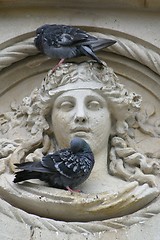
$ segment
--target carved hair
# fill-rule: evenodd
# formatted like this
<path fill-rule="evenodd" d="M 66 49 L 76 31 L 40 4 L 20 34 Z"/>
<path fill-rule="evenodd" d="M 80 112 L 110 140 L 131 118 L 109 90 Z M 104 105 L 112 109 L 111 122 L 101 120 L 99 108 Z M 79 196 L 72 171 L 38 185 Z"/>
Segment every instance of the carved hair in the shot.
<path fill-rule="evenodd" d="M 62 92 L 66 91 L 65 86 L 70 86 L 78 80 L 85 81 L 86 84 L 94 81 L 103 84 L 102 87 L 95 90 L 100 92 L 108 102 L 112 117 L 112 133 L 110 139 L 109 161 L 108 166 L 110 173 L 128 181 L 138 180 L 140 184 L 147 182 L 150 186 L 154 186 L 155 182 L 154 175 L 154 169 L 155 161 L 151 160 L 148 164 L 148 158 L 141 153 L 139 153 L 134 142 L 134 129 L 136 126 L 136 115 L 140 108 L 141 102 L 141 96 L 135 93 L 129 93 L 119 81 L 113 70 L 106 65 L 101 67 L 95 61 L 89 61 L 78 64 L 74 63 L 68 63 L 64 64 L 53 73 L 49 72 L 42 84 L 40 89 L 35 89 L 29 97 L 24 98 L 22 102 L 15 111 L 14 116 L 12 116 L 12 120 L 8 129 L 16 127 L 15 123 L 19 120 L 20 127 L 25 127 L 32 136 L 32 140 L 27 137 L 26 144 L 24 143 L 19 146 L 20 150 L 28 147 L 27 154 L 24 149 L 20 158 L 17 148 L 12 155 L 12 160 L 19 157 L 19 161 L 23 161 L 25 156 L 27 160 L 33 160 L 39 157 L 40 152 L 45 154 L 49 151 L 55 149 L 55 143 L 50 139 L 53 139 L 53 133 L 50 124 L 50 120 L 49 118 L 54 99 Z M 33 153 L 28 154 L 38 146 L 40 147 Z"/>

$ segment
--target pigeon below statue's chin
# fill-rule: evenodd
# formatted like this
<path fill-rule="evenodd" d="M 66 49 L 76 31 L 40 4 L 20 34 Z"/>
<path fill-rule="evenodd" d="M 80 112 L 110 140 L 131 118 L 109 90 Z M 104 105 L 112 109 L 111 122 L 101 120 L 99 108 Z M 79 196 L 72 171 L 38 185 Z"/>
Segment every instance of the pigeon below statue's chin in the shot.
<path fill-rule="evenodd" d="M 17 164 L 15 164 L 17 168 L 21 170 L 15 173 L 14 183 L 22 182 L 23 181 L 33 179 L 38 179 L 47 183 L 49 186 L 62 189 L 66 189 L 72 192 L 74 188 L 85 181 L 89 176 L 91 172 L 94 165 L 94 156 L 90 147 L 88 143 L 84 140 L 80 138 L 74 137 L 70 144 L 70 148 L 62 149 L 44 156 L 41 161 L 32 162 L 28 162 Z M 77 191 L 79 190 L 74 190 Z"/>
<path fill-rule="evenodd" d="M 52 24 L 54 25 L 45 24 L 37 29 L 36 32 L 36 36 L 34 40 L 35 45 L 39 51 L 45 54 L 51 58 L 55 58 L 60 59 L 59 63 L 51 70 L 55 71 L 57 67 L 61 65 L 64 61 L 66 59 L 68 59 L 83 56 L 87 56 L 96 61 L 101 65 L 103 65 L 103 62 L 96 56 L 95 52 L 107 47 L 108 47 L 116 43 L 116 41 L 111 39 L 99 38 L 98 38 L 87 33 L 87 32 L 75 27 L 66 25 L 62 25 Z"/>

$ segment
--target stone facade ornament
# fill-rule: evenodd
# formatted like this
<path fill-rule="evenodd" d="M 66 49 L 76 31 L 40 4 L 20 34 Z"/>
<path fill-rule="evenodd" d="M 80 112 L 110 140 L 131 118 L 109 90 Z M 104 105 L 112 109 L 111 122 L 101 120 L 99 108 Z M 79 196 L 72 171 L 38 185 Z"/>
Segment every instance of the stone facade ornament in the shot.
<path fill-rule="evenodd" d="M 141 93 L 127 88 L 126 84 L 122 84 L 114 70 L 105 63 L 103 68 L 93 61 L 81 61 L 83 62 L 65 63 L 53 73 L 49 71 L 38 88 L 34 88 L 29 94 L 24 94 L 20 102 L 10 101 L 10 110 L 1 112 L 0 119 L 0 190 L 1 202 L 0 213 L 6 221 L 15 222 L 20 225 L 24 223 L 33 229 L 37 228 L 54 232 L 58 235 L 60 231 L 65 234 L 80 233 L 86 234 L 91 233 L 99 234 L 104 231 L 111 231 L 131 226 L 136 223 L 143 222 L 159 213 L 159 194 L 160 152 L 158 148 L 160 133 L 160 120 L 156 107 L 153 102 L 146 103 Z M 88 141 L 94 153 L 96 162 L 92 173 L 85 183 L 77 187 L 83 192 L 71 194 L 67 191 L 49 187 L 41 181 L 30 181 L 19 184 L 13 184 L 15 167 L 14 163 L 40 160 L 42 156 L 59 148 L 67 147 L 73 136 L 80 136 Z M 48 59 L 41 57 L 36 58 L 37 51 L 32 44 L 31 38 L 4 49 L 1 53 L 0 65 L 2 72 L 14 63 L 22 61 L 29 55 L 35 55 L 35 59 L 26 64 L 31 70 L 46 63 Z M 119 38 L 118 44 L 110 48 L 112 52 L 143 63 L 153 71 L 159 74 L 158 61 L 158 55 L 150 50 L 146 50 L 143 46 L 137 45 L 131 41 Z"/>

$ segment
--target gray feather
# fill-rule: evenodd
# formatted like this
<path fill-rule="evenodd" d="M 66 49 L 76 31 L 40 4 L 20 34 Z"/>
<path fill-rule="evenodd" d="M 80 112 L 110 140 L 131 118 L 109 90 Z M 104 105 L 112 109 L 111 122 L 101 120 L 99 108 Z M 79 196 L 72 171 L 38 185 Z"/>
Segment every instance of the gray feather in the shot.
<path fill-rule="evenodd" d="M 59 150 L 54 153 L 50 153 L 42 158 L 42 160 L 35 162 L 28 162 L 19 164 L 15 164 L 17 168 L 21 170 L 15 173 L 15 177 L 14 182 L 16 183 L 27 180 L 32 179 L 39 179 L 46 182 L 51 186 L 54 187 L 67 189 L 67 187 L 72 188 L 80 184 L 86 180 L 89 176 L 91 172 L 94 165 L 94 157 L 91 149 L 88 143 L 84 140 L 80 138 L 76 137 L 71 141 L 70 148 L 64 149 Z"/>
<path fill-rule="evenodd" d="M 93 59 L 97 61 L 98 63 L 102 64 L 101 60 L 98 58 L 94 52 L 98 51 L 102 49 L 110 46 L 116 43 L 116 41 L 111 39 L 107 39 L 99 38 L 95 37 L 80 29 L 75 27 L 64 25 L 57 25 L 55 24 L 51 25 L 47 24 L 40 27 L 36 30 L 36 36 L 34 42 L 37 49 L 51 58 L 66 59 L 83 56 L 88 56 Z"/>

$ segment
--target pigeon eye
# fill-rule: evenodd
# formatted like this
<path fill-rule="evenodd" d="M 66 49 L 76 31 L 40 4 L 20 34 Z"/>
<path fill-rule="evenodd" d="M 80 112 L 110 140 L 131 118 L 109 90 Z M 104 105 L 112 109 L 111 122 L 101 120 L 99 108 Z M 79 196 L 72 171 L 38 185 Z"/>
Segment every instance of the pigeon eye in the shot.
<path fill-rule="evenodd" d="M 68 111 L 72 110 L 73 106 L 74 108 L 74 103 L 73 103 L 69 101 L 65 101 L 63 102 L 59 105 L 59 109 L 63 110 L 64 111 Z"/>
<path fill-rule="evenodd" d="M 94 100 L 89 102 L 88 103 L 87 105 L 88 109 L 93 110 L 99 110 L 101 107 L 100 103 L 98 101 Z"/>

